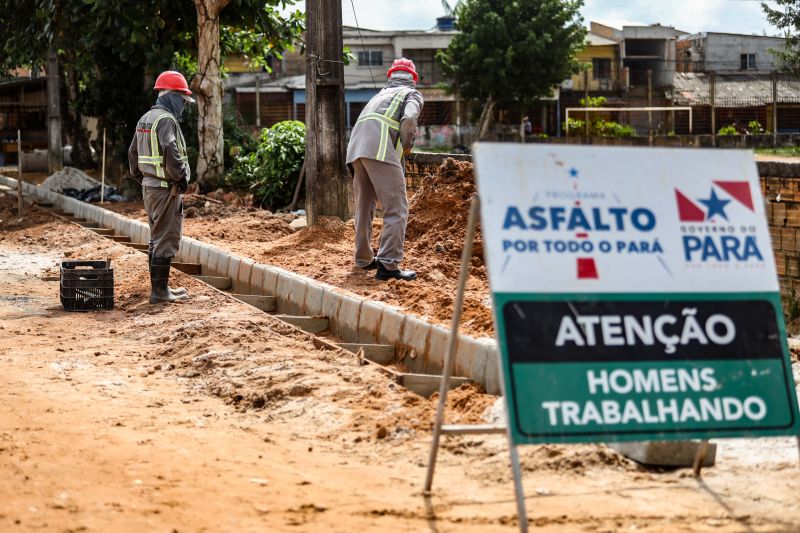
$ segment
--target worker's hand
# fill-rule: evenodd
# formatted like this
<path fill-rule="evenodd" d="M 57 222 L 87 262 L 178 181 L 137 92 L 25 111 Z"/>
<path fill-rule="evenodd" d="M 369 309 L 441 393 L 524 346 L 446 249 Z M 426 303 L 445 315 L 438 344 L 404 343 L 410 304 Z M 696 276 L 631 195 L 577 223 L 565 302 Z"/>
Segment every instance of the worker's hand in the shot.
<path fill-rule="evenodd" d="M 412 153 L 412 148 L 404 148 L 403 153 L 404 157 L 406 157 L 410 154 Z"/>
<path fill-rule="evenodd" d="M 186 180 L 182 180 L 178 182 L 178 188 L 180 193 L 182 194 L 186 193 L 186 192 L 188 188 L 188 181 Z"/>

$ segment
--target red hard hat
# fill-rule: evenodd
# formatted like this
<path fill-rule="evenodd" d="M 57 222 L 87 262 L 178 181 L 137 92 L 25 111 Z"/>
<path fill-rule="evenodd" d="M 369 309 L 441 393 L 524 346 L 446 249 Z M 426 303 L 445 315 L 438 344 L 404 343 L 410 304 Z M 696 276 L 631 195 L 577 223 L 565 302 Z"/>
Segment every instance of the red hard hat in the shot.
<path fill-rule="evenodd" d="M 394 61 L 391 67 L 387 73 L 387 77 L 390 77 L 393 72 L 398 71 L 405 71 L 411 73 L 413 77 L 415 84 L 418 80 L 418 75 L 416 71 L 415 66 L 412 60 L 404 58 L 399 58 Z"/>
<path fill-rule="evenodd" d="M 154 86 L 154 90 L 174 90 L 189 95 L 193 94 L 189 89 L 186 79 L 180 72 L 174 71 L 165 71 L 160 74 L 157 79 Z"/>

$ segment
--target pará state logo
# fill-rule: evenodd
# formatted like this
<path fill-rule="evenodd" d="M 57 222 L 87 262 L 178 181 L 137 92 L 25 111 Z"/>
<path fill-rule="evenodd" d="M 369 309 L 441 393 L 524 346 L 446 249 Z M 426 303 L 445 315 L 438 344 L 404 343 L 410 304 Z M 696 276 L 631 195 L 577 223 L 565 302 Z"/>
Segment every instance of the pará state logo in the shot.
<path fill-rule="evenodd" d="M 705 194 L 689 194 L 676 188 L 675 191 L 684 260 L 697 265 L 711 264 L 715 266 L 734 265 L 762 265 L 764 258 L 757 238 L 756 215 L 750 185 L 748 181 L 712 181 Z"/>

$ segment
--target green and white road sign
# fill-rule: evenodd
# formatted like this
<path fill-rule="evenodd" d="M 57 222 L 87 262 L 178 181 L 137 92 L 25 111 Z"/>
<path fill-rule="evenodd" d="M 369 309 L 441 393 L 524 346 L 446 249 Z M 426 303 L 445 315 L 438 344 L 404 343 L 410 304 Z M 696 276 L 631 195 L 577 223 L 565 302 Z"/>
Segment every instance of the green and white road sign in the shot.
<path fill-rule="evenodd" d="M 732 151 L 535 146 L 478 144 L 475 151 L 482 214 L 483 244 L 488 266 L 511 430 L 514 443 L 654 440 L 769 435 L 799 435 L 800 426 L 773 256 L 755 164 L 749 151 Z"/>

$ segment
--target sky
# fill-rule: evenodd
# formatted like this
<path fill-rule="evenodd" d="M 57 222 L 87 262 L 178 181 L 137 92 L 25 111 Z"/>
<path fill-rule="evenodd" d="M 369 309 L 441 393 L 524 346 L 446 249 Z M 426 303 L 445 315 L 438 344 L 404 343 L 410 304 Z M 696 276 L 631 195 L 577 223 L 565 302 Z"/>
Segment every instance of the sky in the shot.
<path fill-rule="evenodd" d="M 735 33 L 777 35 L 781 33 L 766 21 L 759 0 L 586 0 L 582 12 L 585 22 L 596 21 L 619 28 L 623 25 L 661 23 L 692 33 L 703 31 L 718 31 Z M 360 27 L 387 30 L 414 29 L 429 29 L 434 26 L 436 18 L 445 14 L 441 0 L 342 0 L 344 25 L 355 25 L 353 6 Z M 295 5 L 302 10 L 306 2 L 300 1 Z M 454 4 L 456 0 L 450 0 L 450 5 Z"/>

